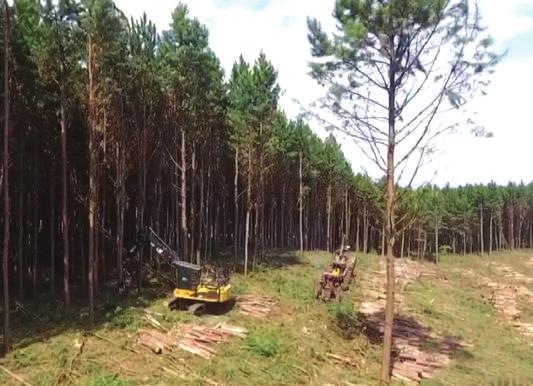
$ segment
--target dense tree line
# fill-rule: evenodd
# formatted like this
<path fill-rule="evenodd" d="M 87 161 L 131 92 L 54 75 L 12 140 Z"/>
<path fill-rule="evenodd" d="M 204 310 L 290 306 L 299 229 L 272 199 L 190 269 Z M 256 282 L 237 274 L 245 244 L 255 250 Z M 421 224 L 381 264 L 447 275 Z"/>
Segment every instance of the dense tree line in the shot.
<path fill-rule="evenodd" d="M 111 0 L 63 0 L 59 1 L 17 0 L 2 17 L 2 80 L 7 80 L 1 97 L 6 102 L 0 118 L 9 129 L 10 139 L 1 141 L 10 158 L 2 167 L 2 192 L 11 215 L 1 218 L 4 236 L 4 314 L 8 316 L 10 299 L 27 300 L 53 297 L 62 298 L 66 310 L 75 302 L 88 298 L 90 314 L 94 319 L 95 305 L 105 283 L 125 281 L 125 252 L 142 228 L 150 225 L 186 260 L 199 263 L 228 253 L 246 273 L 264 260 L 266 249 L 334 249 L 345 235 L 357 251 L 383 250 L 383 183 L 353 172 L 334 136 L 320 139 L 303 120 L 290 120 L 278 106 L 280 87 L 275 69 L 263 54 L 251 64 L 239 57 L 227 79 L 214 52 L 210 49 L 207 29 L 180 4 L 174 11 L 169 29 L 160 34 L 148 19 L 128 20 Z M 398 224 L 402 237 L 396 244 L 397 255 L 430 257 L 443 248 L 452 252 L 490 252 L 497 249 L 531 247 L 533 226 L 533 185 L 492 185 L 455 188 L 402 189 L 399 193 Z M 158 268 L 157 261 L 136 262 L 138 271 Z"/>

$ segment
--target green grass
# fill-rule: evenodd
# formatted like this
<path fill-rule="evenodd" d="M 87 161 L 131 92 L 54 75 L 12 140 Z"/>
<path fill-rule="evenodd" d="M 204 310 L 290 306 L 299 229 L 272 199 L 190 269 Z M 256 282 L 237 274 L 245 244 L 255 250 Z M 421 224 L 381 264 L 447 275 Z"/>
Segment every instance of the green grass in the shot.
<path fill-rule="evenodd" d="M 258 328 L 251 332 L 246 339 L 246 344 L 251 351 L 258 355 L 265 357 L 273 357 L 277 355 L 281 352 L 283 348 L 282 343 L 282 339 L 278 330 L 270 328 Z"/>
<path fill-rule="evenodd" d="M 483 295 L 478 278 L 463 275 L 461 271 L 469 269 L 481 275 L 486 275 L 497 281 L 506 282 L 507 278 L 499 275 L 487 265 L 487 258 L 468 256 L 462 259 L 454 257 L 443 257 L 441 265 L 432 267 L 444 275 L 448 280 L 428 278 L 412 283 L 407 289 L 408 311 L 424 324 L 442 336 L 453 335 L 473 346 L 457 351 L 455 359 L 449 367 L 440 373 L 438 379 L 425 381 L 424 385 L 495 384 L 507 384 L 503 380 L 514 380 L 520 384 L 533 384 L 533 366 L 531 361 L 533 351 L 510 325 L 504 320 Z M 490 262 L 509 262 L 509 255 L 490 256 Z M 515 259 L 523 259 L 524 254 L 514 253 L 510 255 Z M 513 267 L 520 267 L 521 263 L 514 262 Z"/>
<path fill-rule="evenodd" d="M 97 323 L 93 329 L 74 314 L 67 319 L 42 325 L 30 320 L 16 325 L 15 350 L 2 361 L 4 365 L 34 385 L 205 385 L 208 380 L 228 385 L 278 385 L 377 384 L 380 369 L 381 345 L 372 343 L 363 333 L 362 320 L 357 311 L 359 302 L 364 301 L 362 276 L 371 277 L 377 269 L 379 258 L 373 255 L 361 255 L 357 261 L 358 275 L 341 303 L 324 303 L 314 298 L 318 278 L 332 255 L 321 252 L 309 252 L 298 258 L 288 254 L 267 256 L 275 263 L 259 265 L 246 280 L 238 273 L 231 278 L 236 294 L 263 294 L 277 299 L 280 305 L 273 315 L 264 319 L 247 317 L 234 309 L 226 315 L 201 317 L 205 323 L 226 322 L 247 328 L 250 334 L 244 339 L 235 339 L 218 347 L 218 353 L 212 360 L 206 360 L 181 351 L 174 352 L 171 357 L 157 356 L 142 350 L 148 357 L 127 350 L 135 341 L 136 329 L 148 327 L 143 317 L 145 310 L 149 310 L 164 326 L 170 327 L 197 319 L 185 312 L 170 311 L 167 306 L 168 289 L 146 291 L 143 298 L 124 300 L 111 297 L 100 303 Z M 529 266 L 523 262 L 524 253 L 515 252 L 508 255 L 455 257 L 443 256 L 440 266 L 429 265 L 448 280 L 424 277 L 406 288 L 402 313 L 413 316 L 422 324 L 441 336 L 454 336 L 472 345 L 456 352 L 450 366 L 441 372 L 436 379 L 423 383 L 427 385 L 455 385 L 486 384 L 501 380 L 533 380 L 532 351 L 482 296 L 482 290 L 474 277 L 463 276 L 462 272 L 467 270 L 499 280 L 506 280 L 490 263 L 504 263 L 528 275 Z M 328 354 L 346 357 L 358 365 L 357 369 L 332 361 Z M 429 351 L 437 349 L 437 342 L 429 341 L 424 346 Z M 78 355 L 77 342 L 86 341 L 83 353 Z M 528 299 L 521 299 L 519 305 L 526 308 Z M 0 384 L 12 382 L 4 376 Z M 525 317 L 531 317 L 530 312 L 524 312 Z M 173 372 L 163 371 L 163 366 Z"/>

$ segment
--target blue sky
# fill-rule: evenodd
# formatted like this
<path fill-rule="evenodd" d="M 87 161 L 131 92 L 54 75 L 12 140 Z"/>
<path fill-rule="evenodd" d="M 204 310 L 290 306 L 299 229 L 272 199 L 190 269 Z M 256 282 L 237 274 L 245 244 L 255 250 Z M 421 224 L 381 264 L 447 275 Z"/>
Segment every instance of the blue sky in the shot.
<path fill-rule="evenodd" d="M 493 179 L 501 184 L 510 181 L 533 181 L 533 150 L 533 121 L 531 117 L 533 81 L 533 0 L 478 0 L 484 23 L 494 38 L 498 49 L 509 52 L 498 66 L 488 89 L 488 95 L 471 101 L 468 105 L 471 113 L 476 115 L 476 120 L 494 134 L 493 138 L 476 138 L 464 131 L 444 138 L 439 142 L 439 150 L 421 172 L 418 183 L 431 182 L 442 185 L 449 182 L 453 185 L 468 183 L 487 182 Z M 289 115 L 295 116 L 301 111 L 295 100 L 306 106 L 324 93 L 307 74 L 310 52 L 307 40 L 306 16 L 319 18 L 327 29 L 333 29 L 332 12 L 335 0 L 186 0 L 192 14 L 208 26 L 210 33 L 210 44 L 219 57 L 227 73 L 240 54 L 252 62 L 262 49 L 278 70 L 280 83 L 283 90 L 281 104 Z M 170 21 L 171 10 L 177 5 L 177 0 L 116 0 L 117 5 L 130 16 L 139 17 L 144 10 L 160 29 L 166 29 Z M 345 152 L 355 171 L 366 170 L 375 177 L 381 177 L 357 150 L 351 140 L 340 138 Z M 314 125 L 315 130 L 323 137 L 327 133 L 319 125 Z"/>

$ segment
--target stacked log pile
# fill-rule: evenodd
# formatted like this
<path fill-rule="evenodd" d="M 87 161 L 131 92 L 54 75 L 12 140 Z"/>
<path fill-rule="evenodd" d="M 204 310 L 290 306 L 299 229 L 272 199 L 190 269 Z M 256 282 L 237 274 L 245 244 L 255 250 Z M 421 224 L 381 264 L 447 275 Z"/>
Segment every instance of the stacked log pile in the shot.
<path fill-rule="evenodd" d="M 254 317 L 259 318 L 263 318 L 267 317 L 272 314 L 278 303 L 275 299 L 267 296 L 253 295 L 241 295 L 237 300 L 238 307 L 240 312 L 245 315 Z"/>
<path fill-rule="evenodd" d="M 179 349 L 202 357 L 206 359 L 212 358 L 216 353 L 216 346 L 221 343 L 224 343 L 235 337 L 245 338 L 247 334 L 247 330 L 243 328 L 222 323 L 215 326 L 202 325 L 192 323 L 179 326 L 165 332 L 155 329 L 145 329 L 139 330 L 137 337 L 137 343 L 149 349 L 154 353 L 159 354 L 166 352 L 172 352 Z"/>

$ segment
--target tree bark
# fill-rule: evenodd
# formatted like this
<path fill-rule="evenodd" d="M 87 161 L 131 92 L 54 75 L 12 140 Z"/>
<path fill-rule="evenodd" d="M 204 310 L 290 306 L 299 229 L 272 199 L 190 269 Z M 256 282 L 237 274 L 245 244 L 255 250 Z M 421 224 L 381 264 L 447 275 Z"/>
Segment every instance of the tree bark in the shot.
<path fill-rule="evenodd" d="M 238 257 L 238 244 L 239 222 L 239 213 L 238 190 L 238 183 L 239 165 L 238 161 L 239 155 L 239 151 L 238 147 L 235 147 L 235 160 L 234 167 L 235 165 L 234 184 L 234 231 L 233 235 L 234 249 L 234 261 L 237 261 Z"/>
<path fill-rule="evenodd" d="M 190 226 L 189 230 L 191 235 L 190 240 L 190 256 L 191 262 L 195 259 L 196 255 L 196 249 L 197 247 L 195 242 L 196 238 L 196 225 L 195 221 L 196 215 L 196 175 L 197 166 L 196 153 L 195 148 L 194 141 L 192 141 L 191 146 L 191 185 L 190 183 L 191 194 L 189 202 L 190 210 L 189 220 Z"/>
<path fill-rule="evenodd" d="M 94 263 L 96 254 L 95 249 L 95 214 L 97 206 L 96 199 L 97 194 L 96 177 L 97 147 L 95 142 L 96 132 L 96 108 L 93 66 L 95 66 L 94 59 L 94 49 L 90 36 L 89 38 L 88 51 L 89 95 L 89 158 L 89 211 L 88 215 L 89 219 L 88 256 L 89 311 L 90 320 L 94 323 Z"/>
<path fill-rule="evenodd" d="M 481 201 L 480 206 L 480 248 L 481 256 L 484 256 L 484 234 L 483 230 L 484 226 L 483 215 L 483 204 Z"/>
<path fill-rule="evenodd" d="M 50 192 L 50 278 L 51 292 L 52 298 L 55 298 L 55 245 L 56 235 L 55 233 L 56 229 L 55 206 L 55 186 L 56 182 L 55 159 L 52 159 L 51 173 Z"/>
<path fill-rule="evenodd" d="M 359 238 L 360 232 L 360 217 L 358 212 L 357 215 L 356 223 L 356 227 L 355 244 L 356 242 L 355 249 L 356 251 L 360 251 L 360 242 Z"/>
<path fill-rule="evenodd" d="M 404 250 L 405 234 L 404 229 L 402 229 L 401 240 L 401 246 L 400 257 L 403 258 L 404 256 Z"/>
<path fill-rule="evenodd" d="M 188 238 L 187 215 L 187 196 L 186 169 L 187 168 L 186 161 L 186 139 L 185 128 L 182 128 L 181 131 L 181 220 L 182 242 L 183 259 L 185 259 L 188 261 L 192 261 L 188 253 Z"/>
<path fill-rule="evenodd" d="M 5 1 L 5 20 L 4 43 L 4 142 L 3 150 L 4 190 L 4 217 L 2 270 L 3 284 L 3 306 L 4 320 L 3 325 L 4 353 L 6 353 L 11 349 L 10 328 L 10 318 L 9 275 L 9 270 L 8 266 L 9 258 L 10 226 L 9 167 L 9 136 L 10 110 L 9 69 L 9 11 L 7 1 Z"/>
<path fill-rule="evenodd" d="M 389 114 L 388 119 L 388 136 L 387 169 L 386 182 L 387 186 L 386 199 L 385 224 L 387 246 L 386 265 L 386 296 L 385 321 L 383 343 L 383 352 L 381 378 L 383 382 L 389 383 L 391 375 L 391 364 L 392 336 L 394 312 L 395 278 L 394 257 L 393 250 L 395 242 L 395 207 L 396 201 L 394 166 L 395 140 L 395 119 L 396 113 L 395 104 L 396 96 L 395 83 L 396 85 L 395 72 L 394 37 L 389 38 L 390 63 L 389 67 L 388 110 Z"/>
<path fill-rule="evenodd" d="M 116 219 L 117 223 L 116 240 L 116 265 L 118 284 L 119 288 L 123 285 L 123 271 L 122 254 L 123 248 L 124 222 L 125 200 L 125 192 L 124 157 L 122 145 L 119 142 L 116 153 L 116 174 L 117 182 L 116 207 Z"/>
<path fill-rule="evenodd" d="M 331 182 L 330 182 L 327 188 L 327 228 L 326 232 L 327 236 L 327 252 L 331 252 L 332 248 L 331 241 L 331 210 L 332 202 L 331 204 L 332 199 L 331 194 L 332 196 L 332 189 Z"/>
<path fill-rule="evenodd" d="M 66 131 L 67 127 L 65 107 L 65 100 L 63 88 L 61 85 L 60 106 L 60 131 L 61 153 L 61 215 L 63 246 L 63 289 L 64 305 L 66 310 L 70 309 L 69 273 L 69 252 L 70 254 L 69 235 L 68 206 L 67 187 L 67 135 Z"/>
<path fill-rule="evenodd" d="M 251 146 L 248 150 L 248 165 L 247 188 L 247 201 L 246 205 L 247 205 L 245 225 L 245 244 L 244 246 L 245 250 L 244 273 L 244 277 L 247 277 L 248 264 L 249 244 L 250 217 L 250 213 L 252 208 L 251 197 L 251 185 L 252 161 Z"/>
<path fill-rule="evenodd" d="M 492 255 L 493 245 L 493 213 L 491 209 L 490 213 L 489 228 L 489 256 Z"/>
<path fill-rule="evenodd" d="M 303 193 L 304 188 L 303 183 L 303 152 L 301 149 L 299 152 L 299 201 L 298 199 L 299 205 L 299 229 L 300 251 L 300 255 L 303 256 L 304 245 L 303 230 L 303 197 L 304 191 Z"/>
<path fill-rule="evenodd" d="M 439 261 L 439 229 L 438 216 L 436 211 L 435 216 L 435 250 L 436 262 L 438 265 Z"/>

